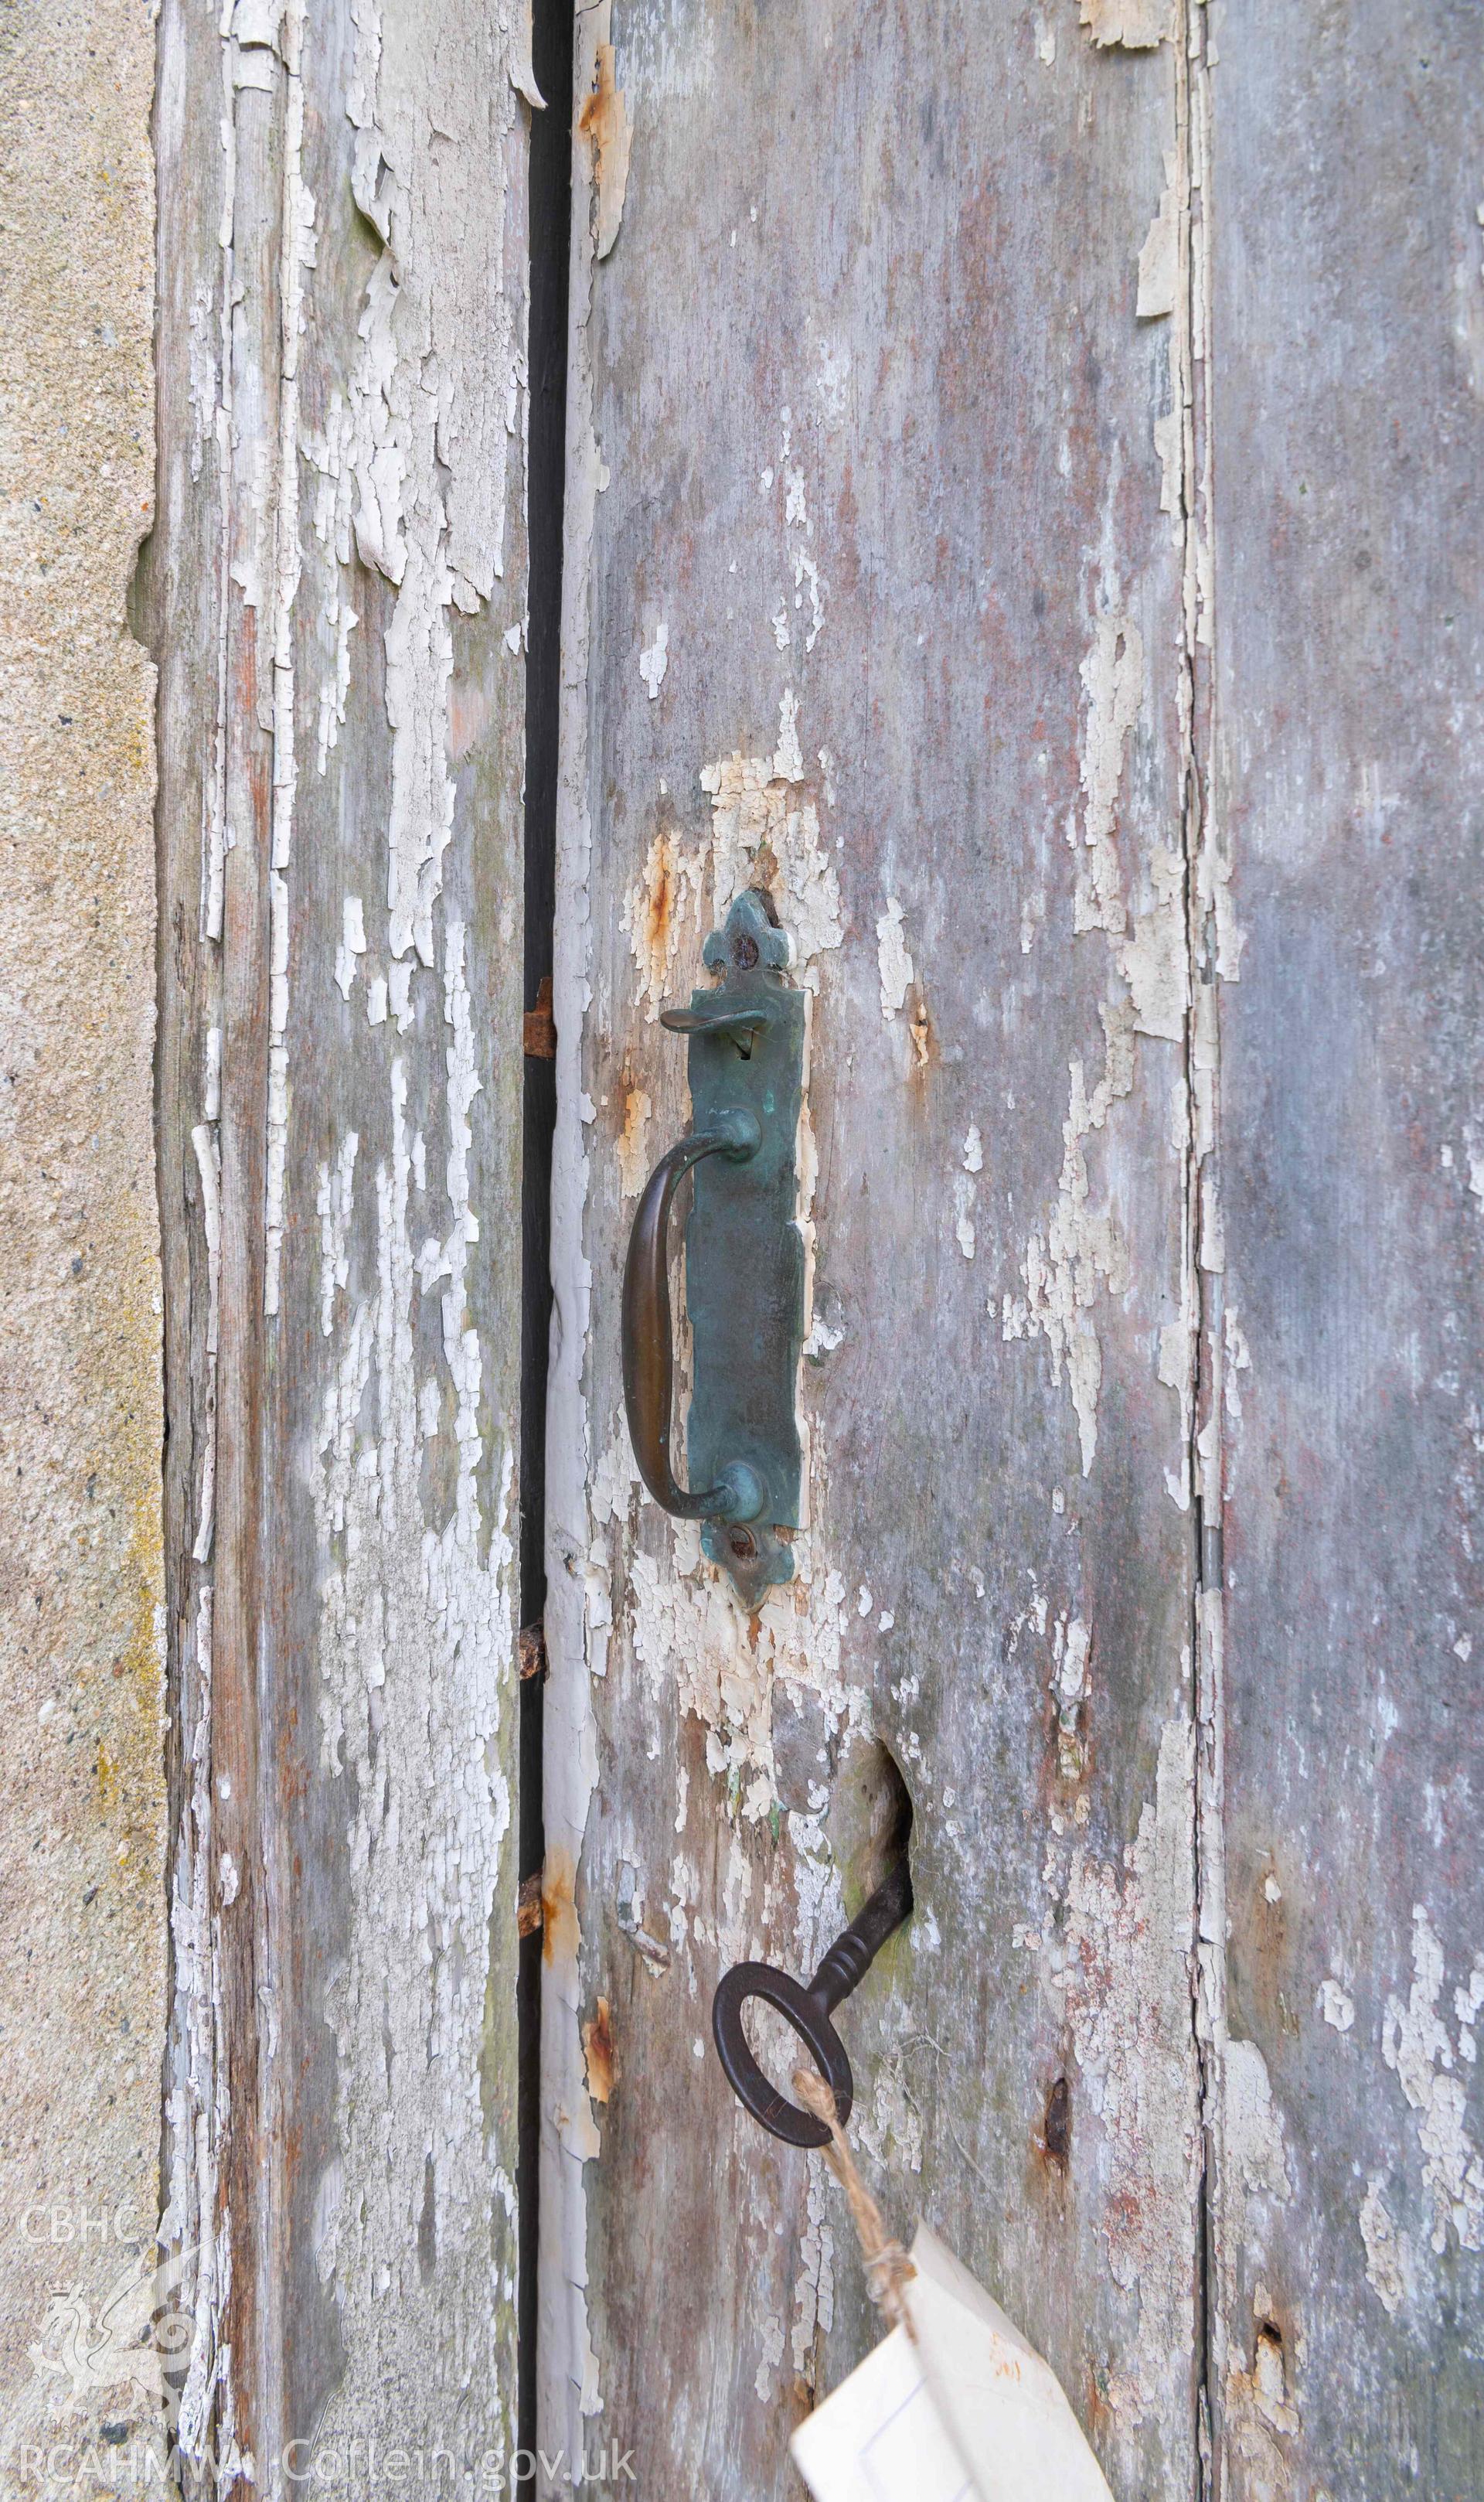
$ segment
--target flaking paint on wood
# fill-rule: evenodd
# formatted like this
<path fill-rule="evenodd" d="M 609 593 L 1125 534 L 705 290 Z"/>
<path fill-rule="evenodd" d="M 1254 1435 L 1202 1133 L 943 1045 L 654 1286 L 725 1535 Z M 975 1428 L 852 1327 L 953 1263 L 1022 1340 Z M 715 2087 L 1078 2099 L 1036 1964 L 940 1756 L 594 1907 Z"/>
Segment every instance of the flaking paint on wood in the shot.
<path fill-rule="evenodd" d="M 870 2341 L 860 2280 L 823 2171 L 762 2138 L 730 2102 L 707 2044 L 717 1972 L 751 1951 L 805 1972 L 852 1900 L 855 1873 L 830 1842 L 829 1802 L 863 1743 L 889 1743 L 914 1795 L 917 1913 L 844 2018 L 861 2086 L 858 2139 L 894 2215 L 922 2204 L 1052 2355 L 1122 2494 L 1187 2487 L 1197 2476 L 1198 2072 L 1192 1997 L 1196 1862 L 1185 882 L 1192 611 L 1178 324 L 1137 320 L 1138 260 L 1178 144 L 1174 51 L 1046 46 L 1020 11 L 811 11 L 779 49 L 755 17 L 636 4 L 584 17 L 577 103 L 611 72 L 632 136 L 617 236 L 579 122 L 573 332 L 557 1025 L 560 1039 L 548 1821 L 570 1905 L 548 1947 L 545 2446 L 616 2436 L 654 2496 L 790 2490 L 788 2426 Z M 657 1010 L 691 987 L 715 914 L 750 881 L 771 887 L 813 1005 L 800 1214 L 813 1269 L 804 1392 L 812 1492 L 794 1580 L 751 1624 L 635 1483 L 618 1397 L 618 1276 L 638 1166 L 685 1125 L 684 1068 Z M 600 2000 L 613 2057 L 597 2102 L 581 2045 Z"/>
<path fill-rule="evenodd" d="M 1212 85 L 1217 150 L 1212 321 L 1218 532 L 1216 789 L 1247 946 L 1220 1003 L 1222 1264 L 1208 1281 L 1210 1424 L 1224 1450 L 1227 1962 L 1231 2062 L 1213 2245 L 1219 2263 L 1211 2363 L 1221 2488 L 1236 2502 L 1476 2493 L 1484 2457 L 1479 2332 L 1484 2277 L 1484 2113 L 1473 2032 L 1484 1994 L 1478 1785 L 1481 1105 L 1480 476 L 1484 393 L 1479 21 L 1437 5 L 1290 12 L 1259 5 L 1226 12 Z"/>
<path fill-rule="evenodd" d="M 177 1705 L 174 2034 L 168 2106 L 169 2240 L 187 2264 L 194 2333 L 179 2428 L 186 2483 L 285 2491 L 289 2469 L 356 2442 L 449 2451 L 455 2490 L 503 2470 L 513 2442 L 515 2247 L 514 1472 L 517 1438 L 523 558 L 525 19 L 471 1 L 439 20 L 399 6 L 199 8 L 178 0 L 160 25 L 159 143 L 172 168 L 160 234 L 161 498 L 151 595 L 161 678 L 163 972 L 160 1118 L 166 1233 L 170 1634 Z"/>
<path fill-rule="evenodd" d="M 629 2449 L 653 2495 L 788 2490 L 788 2424 L 870 2337 L 834 2193 L 817 2169 L 755 2136 L 715 2075 L 706 2038 L 719 1967 L 760 1949 L 804 1971 L 865 1880 L 848 1798 L 876 1740 L 894 1749 L 917 1806 L 918 1916 L 844 2019 L 862 2087 L 857 2137 L 896 2221 L 919 2203 L 983 2271 L 1061 2369 L 1118 2492 L 1463 2493 L 1477 2480 L 1477 2021 L 1484 1996 L 1467 1816 L 1481 1111 L 1467 1090 L 1478 977 L 1450 840 L 1478 779 L 1467 491 L 1484 377 L 1484 280 L 1466 151 L 1440 180 L 1428 135 L 1468 114 L 1475 66 L 1454 12 L 1357 39 L 1341 13 L 812 12 L 787 49 L 694 0 L 582 15 L 557 1023 L 542 2334 L 545 2447 Z M 171 1635 L 179 1752 L 172 2246 L 196 2303 L 184 2429 L 272 2482 L 272 2441 L 428 2430 L 499 2455 L 509 2377 L 513 1873 L 503 1843 L 513 1497 L 521 123 L 526 31 L 470 10 L 439 41 L 410 13 L 241 7 L 162 26 L 161 523 L 151 589 L 161 662 Z M 740 884 L 769 884 L 812 1002 L 800 1222 L 810 1263 L 811 1508 L 794 1587 L 747 1628 L 645 1502 L 623 1437 L 613 1321 L 624 1232 L 648 1161 L 684 1123 L 678 1048 L 656 1022 Z M 1206 2164 L 1211 2308 L 1203 2317 L 1196 2211 Z"/>

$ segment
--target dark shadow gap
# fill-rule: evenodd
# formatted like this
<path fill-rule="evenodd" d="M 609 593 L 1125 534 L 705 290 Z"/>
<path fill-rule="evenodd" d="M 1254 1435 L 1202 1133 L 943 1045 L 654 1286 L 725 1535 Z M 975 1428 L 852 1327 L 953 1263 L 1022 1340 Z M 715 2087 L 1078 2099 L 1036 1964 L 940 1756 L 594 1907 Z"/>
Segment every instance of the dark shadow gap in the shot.
<path fill-rule="evenodd" d="M 572 0 L 534 0 L 532 66 L 546 109 L 532 114 L 529 163 L 528 514 L 523 1002 L 527 1023 L 523 1067 L 520 1598 L 522 1626 L 539 1629 L 544 1609 L 546 1408 L 551 1310 L 550 1202 L 556 1087 L 550 1007 L 554 948 L 571 169 Z M 519 1968 L 518 2153 L 519 2232 L 517 2441 L 528 2454 L 535 2451 L 542 1934 L 539 1924 L 521 1941 Z M 544 1647 L 523 1641 L 520 1694 L 519 1872 L 523 1886 L 538 1892 L 544 1854 L 542 1777 Z"/>

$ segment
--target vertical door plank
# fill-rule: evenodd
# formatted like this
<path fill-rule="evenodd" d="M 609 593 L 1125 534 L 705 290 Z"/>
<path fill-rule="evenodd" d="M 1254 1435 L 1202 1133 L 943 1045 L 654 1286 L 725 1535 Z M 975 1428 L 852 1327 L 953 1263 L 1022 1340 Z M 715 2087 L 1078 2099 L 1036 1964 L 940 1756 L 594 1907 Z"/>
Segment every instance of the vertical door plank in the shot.
<path fill-rule="evenodd" d="M 806 1975 L 868 1877 L 853 1798 L 884 1742 L 911 1790 L 917 1914 L 841 2019 L 859 2078 L 858 2145 L 896 2224 L 925 2210 L 1053 2357 L 1121 2495 L 1188 2489 L 1196 2474 L 1197 2071 L 1191 1988 L 1195 1859 L 1185 883 L 1191 717 L 1177 222 L 1177 57 L 1170 44 L 1119 45 L 1109 12 L 823 6 L 791 17 L 639 0 L 581 18 L 558 964 L 557 1324 L 552 1428 L 544 2365 L 546 2448 L 627 2446 L 652 2495 L 782 2493 L 789 2428 L 872 2338 L 844 2214 L 821 2167 L 764 2138 L 731 2102 L 708 2043 L 719 1971 L 753 1952 Z M 683 1055 L 657 1013 L 699 978 L 701 941 L 733 893 L 769 888 L 812 999 L 802 1222 L 812 1261 L 812 1330 L 802 1372 L 812 1504 L 793 1580 L 750 1622 L 637 1485 L 622 1416 L 617 1316 L 624 1239 L 647 1166 L 687 1121 Z"/>
<path fill-rule="evenodd" d="M 1479 219 L 1480 44 L 1471 12 L 1419 5 L 1230 12 L 1212 78 L 1217 142 L 1214 321 L 1218 499 L 1218 799 L 1243 949 L 1221 1011 L 1226 1485 L 1226 1787 L 1230 2066 L 1218 2241 L 1223 2314 L 1213 2353 L 1230 2493 L 1245 2497 L 1473 2493 L 1484 2450 L 1477 2324 L 1484 2286 L 1484 2110 L 1473 2040 L 1484 1981 L 1478 1811 L 1480 1234 L 1484 1115 L 1479 1097 L 1481 734 L 1480 479 L 1484 324 Z"/>
<path fill-rule="evenodd" d="M 180 2419 L 188 2477 L 213 2455 L 267 2491 L 351 2442 L 448 2451 L 458 2490 L 505 2464 L 513 2437 L 515 2079 L 514 1639 L 519 1275 L 521 829 L 523 714 L 524 52 L 495 9 L 289 5 L 217 15 L 178 0 L 161 21 L 161 514 L 152 599 L 162 670 L 162 1185 L 167 1253 L 170 1630 L 180 1706 L 170 2219 L 194 2326 Z"/>

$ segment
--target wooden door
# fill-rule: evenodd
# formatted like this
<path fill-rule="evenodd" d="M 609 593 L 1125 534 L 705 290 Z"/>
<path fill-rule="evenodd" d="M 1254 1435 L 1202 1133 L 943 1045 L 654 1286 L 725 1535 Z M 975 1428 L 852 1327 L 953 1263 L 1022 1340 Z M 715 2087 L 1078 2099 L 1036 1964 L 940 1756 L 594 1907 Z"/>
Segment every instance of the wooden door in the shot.
<path fill-rule="evenodd" d="M 535 1425 L 520 1358 L 541 1315 L 540 1089 L 520 1044 L 549 912 L 538 825 L 549 760 L 556 499 L 541 456 L 527 468 L 529 10 L 404 0 L 167 0 L 158 17 L 157 502 L 131 623 L 154 655 L 159 753 L 159 1027 L 170 2013 L 162 2129 L 167 2272 L 185 2324 L 170 2428 L 186 2491 L 355 2482 L 354 2443 L 432 2460 L 460 2494 L 497 2488 L 530 2421 L 517 2412 L 517 2246 L 538 2216 L 523 2359 L 558 2482 L 584 2459 L 614 2488 L 669 2499 L 794 2493 L 789 2430 L 875 2331 L 836 2192 L 818 2162 L 763 2137 L 735 2106 L 709 2038 L 721 1973 L 750 1953 L 805 1975 L 877 1872 L 874 1804 L 900 1784 L 911 1806 L 915 1912 L 841 2016 L 859 2085 L 855 2139 L 899 2229 L 923 2211 L 1049 2353 L 1122 2501 L 1197 2491 L 1236 2502 L 1463 2502 L 1484 2465 L 1484 1908 L 1478 1843 L 1480 415 L 1484 324 L 1478 14 L 1454 0 L 611 0 L 576 12 L 556 943 L 540 2197 L 518 2126 L 516 1632 L 532 1564 Z M 681 1044 L 658 1022 L 697 980 L 705 936 L 741 888 L 769 895 L 809 1003 L 798 1218 L 808 1296 L 794 1576 L 753 1613 L 640 1489 L 622 1411 L 620 1280 L 644 1176 L 689 1113 Z"/>
<path fill-rule="evenodd" d="M 1052 2356 L 1124 2490 L 1177 2490 L 1196 2477 L 1200 2064 L 1191 2010 L 1196 1894 L 1191 1241 L 1184 817 L 1197 769 L 1187 619 L 1195 524 L 1182 514 L 1181 324 L 1135 315 L 1138 244 L 1175 177 L 1175 86 L 1168 50 L 1106 62 L 1072 22 L 1005 12 L 820 9 L 793 18 L 633 8 L 588 27 L 597 232 L 574 270 L 565 809 L 558 939 L 563 1072 L 547 1804 L 549 1892 L 578 1866 L 575 1924 L 557 1935 L 547 2032 L 557 2130 L 548 2192 L 567 2238 L 547 2372 L 555 2421 L 631 2442 L 654 2493 L 783 2491 L 787 2430 L 870 2339 L 860 2275 L 823 2170 L 764 2138 L 732 2103 L 708 2043 L 719 1972 L 749 1951 L 806 1974 L 856 1897 L 839 1809 L 857 1758 L 885 1744 L 910 1791 L 916 1915 L 847 2018 L 863 2092 L 858 2136 L 898 2211 L 919 2203 Z M 812 1000 L 803 1224 L 813 1273 L 802 1386 L 811 1502 L 793 1580 L 749 1620 L 698 1553 L 638 1492 L 619 1401 L 618 1269 L 645 1166 L 686 1124 L 684 1065 L 657 1012 L 698 978 L 701 942 L 739 886 L 769 889 Z"/>
<path fill-rule="evenodd" d="M 428 17 L 419 6 L 167 3 L 158 40 L 160 512 L 141 586 L 141 623 L 159 659 L 161 1013 L 158 1102 L 167 1406 L 165 1514 L 175 1839 L 162 2242 L 186 2342 L 170 2352 L 175 2458 L 185 2490 L 286 2492 L 310 2480 L 356 2485 L 374 2456 L 433 2459 L 461 2493 L 508 2466 L 515 2441 L 517 1374 L 519 1370 L 525 174 L 528 51 L 479 0 Z"/>
<path fill-rule="evenodd" d="M 924 2211 L 1052 2359 L 1119 2495 L 1463 2495 L 1479 2470 L 1478 1871 L 1468 1821 L 1478 1313 L 1477 817 L 1479 239 L 1460 130 L 1478 119 L 1477 28 L 1448 6 L 1208 9 L 1178 0 L 779 9 L 608 0 L 578 15 L 556 965 L 559 1044 L 550 1453 L 541 2333 L 543 2449 L 630 2455 L 648 2497 L 795 2492 L 787 2433 L 873 2336 L 841 2204 L 818 2162 L 764 2138 L 729 2098 L 708 2040 L 717 1977 L 748 1953 L 806 1974 L 868 1877 L 856 1802 L 890 1755 L 911 1794 L 915 1914 L 841 2018 L 858 2071 L 857 2147 L 896 2225 Z M 811 1000 L 800 1204 L 811 1295 L 800 1384 L 809 1499 L 793 1579 L 750 1617 L 638 1483 L 623 1420 L 617 1318 L 625 1235 L 648 1166 L 687 1123 L 681 1049 L 657 1019 L 697 980 L 705 934 L 742 886 L 768 889 Z"/>
<path fill-rule="evenodd" d="M 1210 1400 L 1226 1523 L 1225 1649 L 1209 1648 L 1220 1754 L 1212 1760 L 1226 1929 L 1226 2090 L 1213 2135 L 1218 2232 L 1210 2355 L 1235 2493 L 1471 2496 L 1484 2479 L 1484 2105 L 1473 2032 L 1484 1994 L 1484 1886 L 1478 1839 L 1483 1123 L 1481 1115 L 1481 498 L 1484 285 L 1480 249 L 1481 29 L 1475 13 L 1430 5 L 1292 13 L 1266 5 L 1231 13 L 1211 78 L 1216 209 L 1209 295 L 1216 478 L 1215 807 L 1231 862 L 1241 980 L 1218 985 L 1220 1198 L 1227 1258 L 1209 1292 Z M 1361 65 L 1383 45 L 1383 77 Z"/>

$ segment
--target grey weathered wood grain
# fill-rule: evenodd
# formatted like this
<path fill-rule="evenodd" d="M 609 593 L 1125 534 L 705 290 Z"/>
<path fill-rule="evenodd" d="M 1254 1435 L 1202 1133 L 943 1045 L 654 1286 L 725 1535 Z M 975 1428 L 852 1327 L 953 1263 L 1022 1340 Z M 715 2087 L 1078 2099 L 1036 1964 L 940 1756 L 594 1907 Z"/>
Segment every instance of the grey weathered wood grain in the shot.
<path fill-rule="evenodd" d="M 897 2224 L 924 2210 L 1052 2357 L 1121 2497 L 1189 2489 L 1197 2474 L 1198 2091 L 1191 1982 L 1195 1884 L 1189 1153 L 1184 930 L 1194 575 L 1173 270 L 1138 319 L 1139 259 L 1180 147 L 1174 50 L 1097 47 L 1069 11 L 821 7 L 790 16 L 637 0 L 581 22 L 558 967 L 557 1331 L 553 1421 L 544 2336 L 545 2447 L 628 2445 L 646 2496 L 793 2491 L 788 2429 L 872 2338 L 844 2210 L 821 2169 L 764 2139 L 732 2104 L 708 2045 L 717 1973 L 749 1951 L 807 1973 L 863 1876 L 838 1817 L 860 1749 L 885 1741 L 912 1790 L 917 1916 L 842 2018 L 860 2082 L 859 2145 Z M 804 1371 L 813 1506 L 794 1583 L 750 1625 L 635 1483 L 621 1416 L 617 1330 L 623 1247 L 644 1167 L 686 1122 L 682 1053 L 654 1019 L 693 982 L 716 908 L 752 878 L 771 887 L 812 990 L 814 1339 Z M 1064 2079 L 1070 2140 L 1045 2124 Z"/>
<path fill-rule="evenodd" d="M 194 2326 L 179 2431 L 187 2482 L 252 2472 L 261 2493 L 353 2442 L 449 2451 L 444 2481 L 463 2492 L 507 2461 L 514 2389 L 514 1466 L 518 1364 L 524 195 L 523 36 L 475 0 L 429 26 L 415 8 L 237 6 L 223 37 L 217 11 L 178 0 L 160 25 L 160 496 L 149 599 L 161 671 L 161 1188 L 166 1258 L 170 1613 L 178 1816 L 169 2224 Z"/>
<path fill-rule="evenodd" d="M 1480 2325 L 1484 2280 L 1484 2112 L 1473 2037 L 1484 1982 L 1478 1801 L 1480 1240 L 1484 1107 L 1480 1106 L 1481 524 L 1484 296 L 1479 229 L 1480 21 L 1467 8 L 1231 9 L 1211 79 L 1217 138 L 1213 323 L 1218 539 L 1218 794 L 1244 949 L 1221 1008 L 1226 1486 L 1226 1789 L 1231 2055 L 1213 2385 L 1232 2496 L 1472 2495 L 1484 2472 Z"/>

